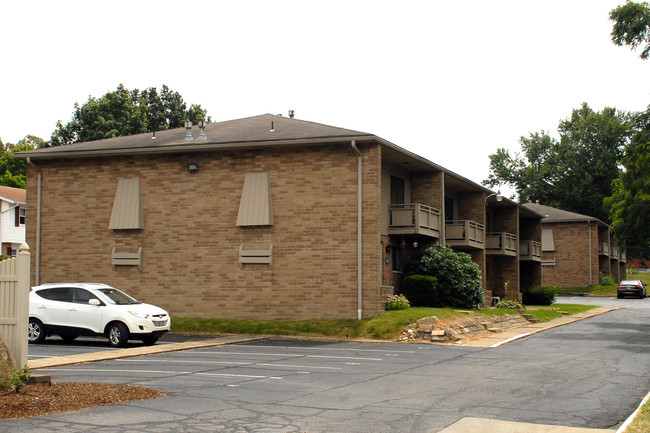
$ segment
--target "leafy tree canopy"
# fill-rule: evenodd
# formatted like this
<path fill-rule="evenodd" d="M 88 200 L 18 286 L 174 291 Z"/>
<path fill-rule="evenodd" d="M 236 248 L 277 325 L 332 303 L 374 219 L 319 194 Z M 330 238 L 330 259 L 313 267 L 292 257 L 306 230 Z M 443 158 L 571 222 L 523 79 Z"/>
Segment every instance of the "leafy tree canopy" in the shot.
<path fill-rule="evenodd" d="M 73 118 L 65 125 L 60 121 L 57 122 L 55 130 L 52 134 L 49 145 L 54 146 L 161 130 L 183 126 L 185 121 L 189 120 L 195 123 L 202 120 L 206 120 L 207 110 L 202 109 L 200 105 L 191 105 L 189 109 L 180 94 L 171 90 L 163 84 L 160 94 L 154 86 L 142 91 L 137 89 L 128 90 L 121 83 L 115 91 L 109 92 L 99 98 L 89 97 L 88 101 L 81 106 L 76 102 Z M 212 120 L 208 116 L 206 121 Z"/>
<path fill-rule="evenodd" d="M 543 204 L 599 218 L 604 221 L 608 221 L 608 212 L 603 203 L 603 199 L 611 194 L 611 184 L 618 176 L 625 146 L 628 141 L 631 131 L 629 115 L 608 107 L 599 112 L 595 112 L 584 102 L 581 107 L 573 110 L 570 117 L 561 121 L 558 126 L 559 140 L 545 132 L 533 133 L 520 138 L 522 152 L 512 156 L 508 150 L 501 148 L 494 154 L 490 155 L 490 174 L 484 184 L 491 187 L 507 185 L 515 188 L 519 202 L 538 201 Z"/>
<path fill-rule="evenodd" d="M 609 15 L 610 20 L 614 22 L 613 28 L 611 34 L 611 38 L 614 43 L 619 46 L 627 45 L 633 50 L 645 43 L 645 47 L 641 51 L 640 57 L 645 60 L 650 56 L 650 8 L 647 2 L 633 2 L 628 0 L 624 5 L 621 5 L 611 11 Z"/>
<path fill-rule="evenodd" d="M 611 209 L 611 215 L 612 227 L 620 244 L 627 252 L 629 258 L 645 258 L 650 257 L 650 119 L 650 107 L 644 112 L 639 114 L 634 118 L 636 131 L 626 149 L 625 155 L 622 161 L 624 168 L 618 177 L 614 182 L 612 195 L 605 200 L 606 205 Z"/>
<path fill-rule="evenodd" d="M 16 160 L 13 156 L 14 152 L 28 151 L 40 147 L 46 147 L 46 142 L 42 139 L 32 135 L 28 135 L 15 144 L 9 143 L 3 144 L 0 139 L 0 185 L 25 189 L 26 187 L 26 162 L 21 160 Z"/>

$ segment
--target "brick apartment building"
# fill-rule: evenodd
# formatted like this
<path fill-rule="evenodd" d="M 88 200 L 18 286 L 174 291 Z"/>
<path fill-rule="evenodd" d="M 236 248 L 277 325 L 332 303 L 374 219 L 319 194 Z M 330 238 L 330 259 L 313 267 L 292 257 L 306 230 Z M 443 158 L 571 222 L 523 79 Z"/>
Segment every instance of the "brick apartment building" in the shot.
<path fill-rule="evenodd" d="M 27 241 L 33 250 L 33 283 L 98 280 L 122 288 L 144 301 L 155 303 L 182 317 L 273 318 L 349 318 L 374 316 L 383 309 L 386 296 L 398 287 L 404 263 L 436 241 L 469 253 L 482 272 L 487 304 L 493 296 L 518 298 L 522 287 L 541 283 L 541 215 L 375 135 L 280 116 L 266 115 L 191 127 L 16 153 L 17 158 L 28 160 L 27 203 L 34 222 L 28 226 Z"/>
<path fill-rule="evenodd" d="M 542 284 L 550 286 L 567 287 L 598 285 L 600 281 L 600 275 L 611 275 L 617 283 L 626 278 L 626 255 L 624 251 L 620 251 L 608 225 L 596 218 L 534 203 L 528 203 L 523 205 L 539 214 L 546 216 L 542 221 Z"/>

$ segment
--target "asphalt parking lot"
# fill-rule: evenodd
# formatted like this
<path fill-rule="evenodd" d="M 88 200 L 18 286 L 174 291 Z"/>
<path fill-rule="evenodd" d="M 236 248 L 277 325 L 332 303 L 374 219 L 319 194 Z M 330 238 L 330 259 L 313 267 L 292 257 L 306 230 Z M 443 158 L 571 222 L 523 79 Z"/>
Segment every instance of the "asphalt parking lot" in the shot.
<path fill-rule="evenodd" d="M 636 407 L 650 387 L 650 344 L 644 331 L 650 323 L 650 304 L 648 300 L 598 300 L 600 305 L 611 303 L 619 310 L 529 336 L 495 348 L 386 343 L 332 342 L 270 340 L 141 356 L 50 368 L 39 368 L 36 373 L 52 375 L 54 382 L 105 382 L 147 386 L 168 393 L 164 398 L 1 423 L 0 431 L 29 432 L 57 429 L 70 432 L 141 431 L 145 432 L 190 431 L 258 432 L 438 432 L 470 417 L 614 431 Z M 79 341 L 72 345 L 53 338 L 43 345 L 30 346 L 30 357 L 64 356 L 85 351 L 114 351 L 104 340 Z M 168 338 L 186 339 L 193 337 L 168 334 Z M 169 345 L 171 341 L 163 338 L 156 346 Z M 143 347 L 136 341 L 128 350 Z M 575 303 L 589 303 L 583 299 L 576 299 Z"/>

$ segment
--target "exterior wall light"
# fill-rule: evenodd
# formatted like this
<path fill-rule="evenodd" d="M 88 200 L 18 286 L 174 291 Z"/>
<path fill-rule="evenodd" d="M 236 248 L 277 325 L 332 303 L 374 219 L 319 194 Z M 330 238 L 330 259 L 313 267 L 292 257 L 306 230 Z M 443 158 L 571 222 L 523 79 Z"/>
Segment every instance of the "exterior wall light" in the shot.
<path fill-rule="evenodd" d="M 196 162 L 191 162 L 187 164 L 188 171 L 191 173 L 194 173 L 198 171 L 199 169 L 198 163 Z"/>
<path fill-rule="evenodd" d="M 485 198 L 485 203 L 487 204 L 488 199 L 493 196 L 496 196 L 496 200 L 497 202 L 501 202 L 503 199 L 503 197 L 500 193 L 500 191 L 496 191 L 498 192 L 490 194 Z"/>

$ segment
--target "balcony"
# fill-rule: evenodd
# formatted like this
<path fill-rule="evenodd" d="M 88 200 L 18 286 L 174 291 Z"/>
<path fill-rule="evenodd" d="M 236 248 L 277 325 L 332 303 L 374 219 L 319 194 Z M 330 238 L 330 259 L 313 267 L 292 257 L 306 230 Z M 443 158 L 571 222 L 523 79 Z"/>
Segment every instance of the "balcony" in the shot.
<path fill-rule="evenodd" d="M 625 262 L 627 261 L 626 257 L 626 253 L 625 251 L 621 251 L 619 261 L 621 262 Z"/>
<path fill-rule="evenodd" d="M 609 256 L 609 243 L 605 241 L 598 243 L 598 254 L 601 255 L 605 256 Z"/>
<path fill-rule="evenodd" d="M 418 203 L 389 205 L 389 222 L 388 235 L 403 234 L 418 234 L 436 238 L 440 238 L 441 217 L 438 209 Z"/>
<path fill-rule="evenodd" d="M 611 249 L 610 259 L 618 260 L 620 256 L 619 253 L 619 248 L 615 246 L 614 245 Z"/>
<path fill-rule="evenodd" d="M 510 233 L 500 232 L 502 233 L 488 233 L 486 239 L 486 254 L 491 255 L 517 256 L 517 236 Z"/>
<path fill-rule="evenodd" d="M 447 246 L 464 247 L 483 249 L 485 242 L 485 230 L 483 225 L 473 221 L 467 220 L 462 220 L 458 221 L 448 221 L 445 225 L 445 237 Z"/>
<path fill-rule="evenodd" d="M 519 254 L 520 260 L 529 261 L 534 261 L 541 262 L 542 251 L 541 246 L 541 242 L 530 240 L 527 241 L 520 241 L 519 246 Z"/>

